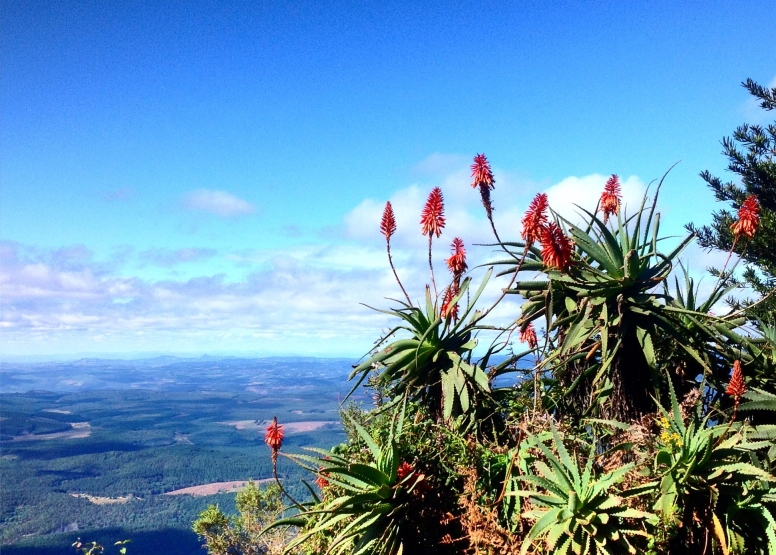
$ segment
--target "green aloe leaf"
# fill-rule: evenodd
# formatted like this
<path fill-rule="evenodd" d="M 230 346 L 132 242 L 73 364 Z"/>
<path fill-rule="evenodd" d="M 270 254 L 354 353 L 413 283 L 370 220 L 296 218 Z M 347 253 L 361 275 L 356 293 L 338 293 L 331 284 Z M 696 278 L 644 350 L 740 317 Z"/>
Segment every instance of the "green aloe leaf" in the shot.
<path fill-rule="evenodd" d="M 342 412 L 343 415 L 356 430 L 359 435 L 367 445 L 375 461 L 379 460 L 381 453 L 380 449 L 370 434 L 357 422 L 346 412 Z"/>

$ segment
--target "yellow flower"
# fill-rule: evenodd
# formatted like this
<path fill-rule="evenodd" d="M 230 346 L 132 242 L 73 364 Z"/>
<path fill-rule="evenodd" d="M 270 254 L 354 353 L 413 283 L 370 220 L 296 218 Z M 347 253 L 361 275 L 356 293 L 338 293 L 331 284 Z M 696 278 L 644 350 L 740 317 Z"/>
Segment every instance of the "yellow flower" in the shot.
<path fill-rule="evenodd" d="M 682 447 L 683 443 L 682 437 L 676 432 L 671 430 L 670 424 L 667 418 L 664 416 L 658 420 L 658 425 L 661 429 L 659 439 L 662 444 L 673 449 L 677 449 Z"/>

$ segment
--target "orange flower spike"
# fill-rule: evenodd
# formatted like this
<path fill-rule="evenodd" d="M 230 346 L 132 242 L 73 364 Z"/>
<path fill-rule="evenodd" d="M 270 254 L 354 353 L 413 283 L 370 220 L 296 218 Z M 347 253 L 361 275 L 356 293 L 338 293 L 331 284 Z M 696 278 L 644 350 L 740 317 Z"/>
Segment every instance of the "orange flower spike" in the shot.
<path fill-rule="evenodd" d="M 519 340 L 524 343 L 528 345 L 530 349 L 535 349 L 538 345 L 538 341 L 535 329 L 532 323 L 529 323 L 520 333 Z"/>
<path fill-rule="evenodd" d="M 760 208 L 759 201 L 755 195 L 749 195 L 739 209 L 738 214 L 738 221 L 731 225 L 731 230 L 734 234 L 736 241 L 742 234 L 748 238 L 752 239 L 758 230 L 760 218 L 759 214 Z"/>
<path fill-rule="evenodd" d="M 282 446 L 282 444 L 284 437 L 282 426 L 277 423 L 277 418 L 273 417 L 273 423 L 266 428 L 265 441 L 272 451 L 272 457 L 273 463 L 277 460 L 278 452 Z"/>
<path fill-rule="evenodd" d="M 603 212 L 604 216 L 604 223 L 606 223 L 610 215 L 615 215 L 619 213 L 621 198 L 621 192 L 619 179 L 616 174 L 612 174 L 606 183 L 600 199 L 600 208 Z"/>
<path fill-rule="evenodd" d="M 474 188 L 486 186 L 489 190 L 495 188 L 495 180 L 490 165 L 484 153 L 482 154 L 477 154 L 474 159 L 474 162 L 471 166 L 471 174 L 473 179 L 472 186 Z"/>
<path fill-rule="evenodd" d="M 485 208 L 488 218 L 492 217 L 493 208 L 490 195 L 491 190 L 495 188 L 495 180 L 489 162 L 484 154 L 477 154 L 471 167 L 471 174 L 473 179 L 472 184 L 473 189 L 479 187 L 482 203 Z"/>
<path fill-rule="evenodd" d="M 746 387 L 740 361 L 738 360 L 734 361 L 732 376 L 726 391 L 726 394 L 733 397 L 738 403 L 738 399 L 746 393 Z"/>
<path fill-rule="evenodd" d="M 397 470 L 397 476 L 400 482 L 408 476 L 414 473 L 414 467 L 410 464 L 405 461 L 401 463 Z"/>
<path fill-rule="evenodd" d="M 431 192 L 422 211 L 420 223 L 422 227 L 422 233 L 424 236 L 431 233 L 435 234 L 437 238 L 440 237 L 442 230 L 445 226 L 444 207 L 444 201 L 441 189 L 436 186 Z"/>
<path fill-rule="evenodd" d="M 325 467 L 321 466 L 319 468 L 318 474 L 315 480 L 315 484 L 316 484 L 318 488 L 322 490 L 329 485 L 329 483 L 326 477 L 327 475 L 325 471 Z"/>
<path fill-rule="evenodd" d="M 543 229 L 540 238 L 542 247 L 541 254 L 543 262 L 546 266 L 560 270 L 562 272 L 566 272 L 571 265 L 571 258 L 573 251 L 573 243 L 563 232 L 559 225 L 553 222 Z"/>
<path fill-rule="evenodd" d="M 455 237 L 451 245 L 451 251 L 452 255 L 446 261 L 447 266 L 453 275 L 455 280 L 457 280 L 467 271 L 468 267 L 466 263 L 466 253 L 463 242 L 459 237 Z"/>
<path fill-rule="evenodd" d="M 440 311 L 442 318 L 451 318 L 457 322 L 459 310 L 458 303 L 451 304 L 453 300 L 460 290 L 455 282 L 446 289 L 443 298 L 442 305 Z"/>
<path fill-rule="evenodd" d="M 546 213 L 549 206 L 546 193 L 538 193 L 531 202 L 522 220 L 523 229 L 521 233 L 522 237 L 529 246 L 533 244 L 540 238 L 542 231 L 547 225 L 547 217 Z"/>
<path fill-rule="evenodd" d="M 381 233 L 385 236 L 388 242 L 396 230 L 396 224 L 393 210 L 390 201 L 388 201 L 385 206 L 380 226 Z"/>

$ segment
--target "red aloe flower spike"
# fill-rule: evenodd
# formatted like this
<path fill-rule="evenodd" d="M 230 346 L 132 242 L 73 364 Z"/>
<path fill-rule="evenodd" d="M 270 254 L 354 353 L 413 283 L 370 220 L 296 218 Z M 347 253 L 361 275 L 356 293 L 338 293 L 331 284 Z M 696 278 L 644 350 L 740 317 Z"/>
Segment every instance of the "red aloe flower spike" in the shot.
<path fill-rule="evenodd" d="M 494 189 L 495 180 L 490 165 L 484 153 L 482 154 L 478 154 L 474 157 L 474 161 L 471 167 L 471 174 L 473 179 L 472 186 L 474 188 L 485 186 L 490 189 Z"/>
<path fill-rule="evenodd" d="M 390 238 L 396 230 L 396 224 L 393 210 L 390 201 L 387 201 L 385 206 L 380 226 L 380 231 L 386 238 L 386 245 L 389 264 L 397 282 L 405 296 L 409 305 L 412 304 L 408 295 L 399 278 L 392 260 L 390 242 Z"/>
<path fill-rule="evenodd" d="M 441 189 L 436 186 L 429 195 L 421 214 L 421 218 L 420 222 L 422 227 L 422 233 L 424 236 L 431 233 L 435 234 L 437 238 L 440 237 L 442 230 L 445 226 L 444 209 L 444 201 Z"/>
<path fill-rule="evenodd" d="M 734 235 L 734 239 L 725 262 L 719 276 L 715 286 L 715 290 L 725 275 L 725 270 L 738 241 L 742 235 L 752 239 L 757 231 L 760 219 L 759 213 L 760 207 L 756 195 L 749 195 L 739 209 L 738 214 L 738 220 L 729 227 Z"/>
<path fill-rule="evenodd" d="M 615 215 L 619 213 L 621 198 L 621 192 L 619 179 L 616 174 L 612 174 L 606 183 L 600 199 L 600 208 L 603 212 L 604 216 L 604 223 L 606 223 L 610 215 Z"/>
<path fill-rule="evenodd" d="M 381 222 L 380 229 L 381 233 L 385 236 L 388 242 L 396 230 L 396 224 L 393 210 L 390 201 L 388 201 L 385 206 Z"/>
<path fill-rule="evenodd" d="M 521 330 L 519 338 L 521 342 L 527 343 L 530 349 L 535 349 L 538 345 L 538 341 L 534 326 L 530 321 L 525 328 Z"/>
<path fill-rule="evenodd" d="M 451 304 L 453 300 L 460 290 L 457 283 L 453 282 L 444 292 L 443 300 L 440 312 L 442 318 L 451 318 L 456 322 L 458 318 L 459 308 L 457 301 L 455 304 Z"/>
<path fill-rule="evenodd" d="M 539 240 L 542 234 L 542 230 L 546 227 L 548 222 L 546 212 L 549 207 L 547 194 L 543 193 L 538 193 L 531 202 L 522 220 L 523 229 L 521 235 L 528 246 Z"/>
<path fill-rule="evenodd" d="M 452 255 L 446 261 L 447 266 L 453 275 L 455 281 L 458 281 L 463 274 L 467 271 L 468 267 L 466 261 L 466 253 L 463 242 L 459 237 L 455 237 L 451 245 L 451 251 Z"/>
<path fill-rule="evenodd" d="M 573 244 L 569 238 L 564 235 L 562 228 L 553 222 L 543 229 L 540 239 L 542 246 L 541 252 L 543 263 L 550 268 L 555 268 L 565 273 L 569 268 L 571 264 L 571 258 L 573 250 Z"/>
<path fill-rule="evenodd" d="M 734 402 L 733 413 L 731 418 L 731 422 L 735 420 L 741 397 L 745 394 L 746 390 L 745 380 L 744 379 L 740 361 L 734 361 L 733 370 L 730 382 L 726 390 L 726 394 L 734 398 Z"/>
<path fill-rule="evenodd" d="M 414 473 L 414 467 L 410 464 L 405 461 L 400 464 L 397 470 L 397 476 L 399 481 L 404 480 L 408 476 Z"/>
<path fill-rule="evenodd" d="M 760 206 L 756 195 L 749 195 L 739 209 L 738 214 L 738 221 L 731 225 L 731 230 L 734 234 L 736 241 L 742 234 L 748 238 L 752 239 L 757 231 L 759 226 L 760 216 L 759 217 Z"/>
<path fill-rule="evenodd" d="M 266 429 L 265 442 L 270 448 L 272 452 L 272 459 L 273 475 L 276 483 L 285 496 L 300 510 L 304 510 L 304 507 L 288 494 L 279 479 L 277 472 L 277 464 L 278 454 L 283 442 L 284 436 L 282 425 L 279 425 L 276 417 L 273 417 L 273 421 Z"/>
<path fill-rule="evenodd" d="M 444 209 L 444 201 L 441 189 L 435 186 L 431 191 L 421 214 L 421 218 L 422 234 L 429 237 L 428 255 L 431 283 L 436 298 L 437 292 L 432 261 L 432 240 L 433 236 L 440 237 L 442 228 L 445 226 Z"/>
<path fill-rule="evenodd" d="M 282 446 L 284 435 L 282 425 L 279 425 L 275 416 L 273 419 L 273 423 L 266 428 L 265 441 L 272 451 L 272 455 L 273 465 L 277 460 L 278 452 Z"/>
<path fill-rule="evenodd" d="M 318 474 L 315 480 L 315 484 L 322 490 L 330 484 L 326 478 L 327 474 L 324 466 L 320 466 L 319 469 Z"/>
<path fill-rule="evenodd" d="M 734 397 L 737 403 L 741 396 L 745 395 L 746 387 L 740 361 L 734 361 L 732 376 L 726 391 L 727 395 Z"/>
<path fill-rule="evenodd" d="M 471 165 L 472 177 L 473 178 L 472 187 L 475 188 L 479 187 L 482 203 L 486 211 L 488 218 L 492 219 L 493 206 L 490 195 L 491 190 L 495 188 L 495 180 L 489 162 L 484 154 L 477 154 L 474 159 L 474 163 Z"/>

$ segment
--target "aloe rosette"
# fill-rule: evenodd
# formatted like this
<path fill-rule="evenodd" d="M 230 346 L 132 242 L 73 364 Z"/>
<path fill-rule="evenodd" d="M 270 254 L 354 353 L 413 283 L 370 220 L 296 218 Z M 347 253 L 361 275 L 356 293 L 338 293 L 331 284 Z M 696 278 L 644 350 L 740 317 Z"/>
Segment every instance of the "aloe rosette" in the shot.
<path fill-rule="evenodd" d="M 442 317 L 427 288 L 425 310 L 403 303 L 401 308 L 381 312 L 397 317 L 403 321 L 383 338 L 382 343 L 404 331 L 409 337 L 395 340 L 354 368 L 349 379 L 357 379 L 351 393 L 359 386 L 374 369 L 378 369 L 380 382 L 390 387 L 393 399 L 407 395 L 410 400 L 421 402 L 434 410 L 440 410 L 446 419 L 459 413 L 468 413 L 475 403 L 477 396 L 490 394 L 490 387 L 483 363 L 472 363 L 471 354 L 478 342 L 474 336 L 478 330 L 492 329 L 479 324 L 485 314 L 473 308 L 483 291 L 491 274 L 489 270 L 465 311 L 456 322 L 451 316 Z M 472 283 L 470 278 L 465 278 L 452 302 L 459 303 Z"/>

